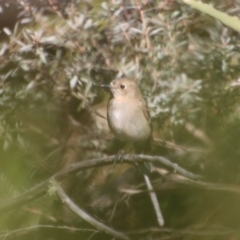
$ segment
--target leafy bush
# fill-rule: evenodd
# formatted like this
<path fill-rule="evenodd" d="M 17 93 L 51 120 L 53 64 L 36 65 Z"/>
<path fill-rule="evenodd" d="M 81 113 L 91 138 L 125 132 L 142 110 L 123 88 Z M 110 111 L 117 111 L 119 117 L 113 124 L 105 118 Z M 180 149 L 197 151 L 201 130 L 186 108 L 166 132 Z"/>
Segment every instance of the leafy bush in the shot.
<path fill-rule="evenodd" d="M 204 239 L 197 232 L 197 226 L 212 239 L 221 239 L 222 236 L 211 234 L 216 226 L 229 228 L 232 235 L 237 236 L 236 230 L 240 220 L 233 210 L 239 213 L 236 194 L 225 196 L 225 190 L 235 188 L 235 192 L 240 192 L 233 185 L 239 184 L 239 133 L 239 77 L 240 47 L 239 34 L 216 20 L 188 6 L 181 1 L 79 1 L 52 1 L 22 1 L 18 3 L 2 3 L 2 15 L 9 13 L 9 9 L 14 8 L 19 19 L 14 26 L 2 26 L 0 52 L 1 59 L 0 72 L 1 79 L 0 94 L 0 141 L 1 151 L 0 174 L 0 191 L 1 201 L 19 195 L 29 188 L 75 162 L 107 155 L 115 146 L 111 134 L 106 126 L 106 120 L 101 119 L 96 112 L 105 114 L 108 95 L 97 86 L 117 78 L 125 76 L 136 78 L 148 102 L 154 128 L 154 136 L 155 140 L 152 154 L 165 156 L 188 170 L 204 176 L 206 181 L 222 184 L 220 193 L 214 191 L 210 193 L 195 186 L 197 190 L 188 189 L 185 184 L 172 179 L 168 175 L 152 176 L 162 182 L 159 186 L 161 205 L 171 234 L 181 240 L 181 233 L 174 229 L 183 228 L 187 239 L 192 239 L 187 233 L 189 229 L 195 231 L 194 239 Z M 147 197 L 141 195 L 131 196 L 129 201 L 122 201 L 111 219 L 114 204 L 119 196 L 107 182 L 116 183 L 119 176 L 127 176 L 124 185 L 141 183 L 140 173 L 134 173 L 134 177 L 129 177 L 124 168 L 119 167 L 116 172 L 110 167 L 84 171 L 64 182 L 70 196 L 94 215 L 111 223 L 115 228 L 126 231 L 141 228 L 152 227 L 155 223 L 154 214 Z M 0 220 L 1 229 L 11 229 L 23 227 L 43 222 L 52 225 L 61 223 L 83 228 L 84 223 L 65 212 L 63 208 L 59 207 L 55 198 L 48 196 L 29 205 L 21 210 L 13 223 L 9 225 L 9 221 L 14 217 L 15 211 Z M 221 0 L 216 7 L 221 11 L 239 16 L 240 7 L 237 1 L 225 1 Z M 41 236 L 52 236 L 59 239 L 59 234 L 39 230 Z M 155 240 L 168 234 L 157 232 Z M 67 232 L 66 237 L 75 237 L 79 234 Z M 213 207 L 222 209 L 215 213 Z M 82 233 L 81 237 L 91 235 L 88 233 Z M 141 235 L 152 234 L 150 230 Z M 225 201 L 233 203 L 226 206 Z M 34 238 L 30 231 L 28 236 Z"/>

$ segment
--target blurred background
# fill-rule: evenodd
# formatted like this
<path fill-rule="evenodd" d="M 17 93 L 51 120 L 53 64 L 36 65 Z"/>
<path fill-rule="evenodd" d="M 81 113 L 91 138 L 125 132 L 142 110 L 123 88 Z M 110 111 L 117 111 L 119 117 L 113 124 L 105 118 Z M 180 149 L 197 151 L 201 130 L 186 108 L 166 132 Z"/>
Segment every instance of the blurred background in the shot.
<path fill-rule="evenodd" d="M 99 0 L 18 0 L 14 1 L 2 0 L 0 4 L 0 204 L 20 195 L 37 184 L 42 182 L 57 172 L 77 162 L 115 154 L 116 144 L 104 118 L 109 94 L 97 86 L 125 76 L 137 79 L 149 106 L 152 119 L 154 140 L 152 154 L 163 156 L 191 172 L 203 176 L 204 184 L 184 179 L 163 165 L 151 177 L 161 205 L 166 224 L 164 228 L 157 228 L 156 218 L 140 172 L 124 164 L 82 171 L 64 180 L 62 184 L 71 199 L 98 220 L 136 239 L 178 239 L 191 240 L 240 239 L 240 127 L 239 88 L 240 34 L 211 17 L 192 8 L 179 0 L 144 1 L 122 0 L 103 1 Z M 0 217 L 0 239 L 109 239 L 113 237 L 99 232 L 65 207 L 56 195 L 47 195 Z M 203 1 L 232 16 L 240 16 L 240 3 L 236 0 Z M 133 188 L 139 190 L 139 194 L 134 194 Z"/>

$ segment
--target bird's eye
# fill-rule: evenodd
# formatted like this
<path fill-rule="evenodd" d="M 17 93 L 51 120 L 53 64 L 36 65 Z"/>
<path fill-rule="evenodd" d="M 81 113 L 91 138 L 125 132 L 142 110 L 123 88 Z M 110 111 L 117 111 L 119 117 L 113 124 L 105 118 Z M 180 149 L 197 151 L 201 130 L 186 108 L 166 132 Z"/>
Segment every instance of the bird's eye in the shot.
<path fill-rule="evenodd" d="M 121 84 L 123 85 L 120 85 L 120 88 L 123 89 L 125 88 L 125 85 Z"/>

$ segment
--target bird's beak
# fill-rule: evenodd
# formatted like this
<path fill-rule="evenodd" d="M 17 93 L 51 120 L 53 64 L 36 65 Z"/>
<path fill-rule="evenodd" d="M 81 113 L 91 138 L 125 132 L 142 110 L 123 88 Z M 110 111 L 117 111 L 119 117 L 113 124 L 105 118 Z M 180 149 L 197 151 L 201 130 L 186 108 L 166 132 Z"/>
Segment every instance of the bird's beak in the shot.
<path fill-rule="evenodd" d="M 111 86 L 106 84 L 103 84 L 99 87 L 106 88 L 113 88 Z"/>

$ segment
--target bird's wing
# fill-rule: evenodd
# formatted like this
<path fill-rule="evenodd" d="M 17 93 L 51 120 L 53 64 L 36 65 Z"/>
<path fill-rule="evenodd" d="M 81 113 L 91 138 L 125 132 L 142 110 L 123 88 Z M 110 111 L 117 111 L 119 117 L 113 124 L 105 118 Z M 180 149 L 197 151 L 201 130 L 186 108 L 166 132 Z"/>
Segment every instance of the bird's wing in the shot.
<path fill-rule="evenodd" d="M 143 113 L 147 119 L 149 123 L 149 125 L 151 125 L 151 121 L 149 107 L 148 109 L 147 101 L 143 98 L 142 100 L 141 98 L 140 105 L 141 103 L 141 108 L 143 112 Z M 152 129 L 152 126 L 151 127 Z"/>

